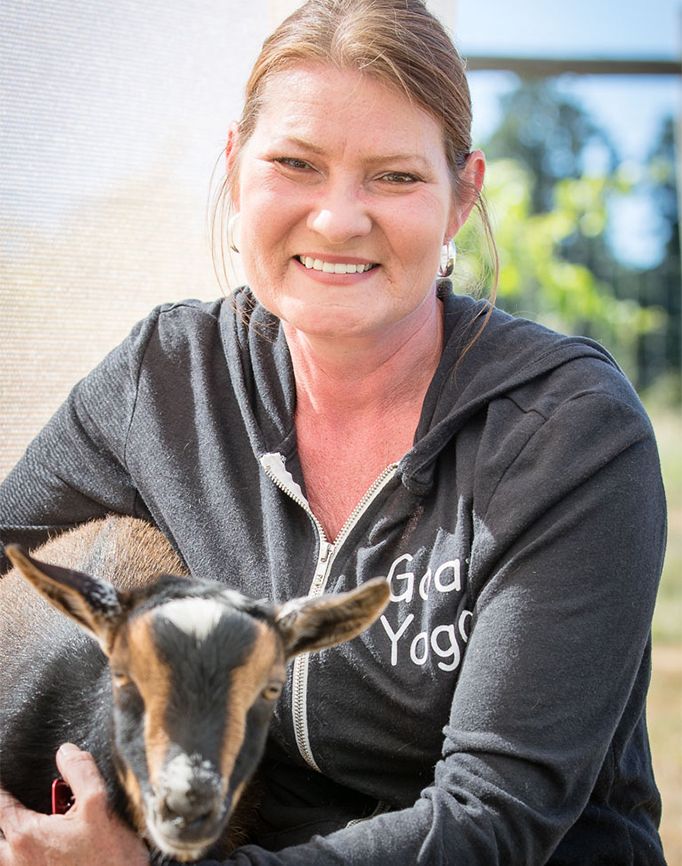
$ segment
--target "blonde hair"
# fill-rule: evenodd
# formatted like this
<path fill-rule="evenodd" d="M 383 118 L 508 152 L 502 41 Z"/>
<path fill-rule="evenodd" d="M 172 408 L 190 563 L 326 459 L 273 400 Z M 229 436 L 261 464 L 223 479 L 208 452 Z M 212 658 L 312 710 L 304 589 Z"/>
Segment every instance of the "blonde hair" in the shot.
<path fill-rule="evenodd" d="M 241 146 L 246 143 L 255 130 L 266 85 L 272 76 L 286 68 L 312 61 L 360 71 L 402 91 L 407 97 L 435 118 L 443 130 L 445 152 L 456 196 L 474 196 L 493 264 L 494 282 L 491 293 L 494 299 L 498 269 L 497 254 L 485 202 L 476 190 L 466 187 L 462 170 L 471 151 L 471 103 L 464 63 L 443 26 L 421 0 L 308 0 L 288 17 L 265 41 L 246 85 L 245 102 L 239 126 L 239 139 Z M 232 178 L 226 178 L 218 198 L 227 197 L 239 171 L 237 155 Z M 223 213 L 221 228 L 227 220 Z"/>

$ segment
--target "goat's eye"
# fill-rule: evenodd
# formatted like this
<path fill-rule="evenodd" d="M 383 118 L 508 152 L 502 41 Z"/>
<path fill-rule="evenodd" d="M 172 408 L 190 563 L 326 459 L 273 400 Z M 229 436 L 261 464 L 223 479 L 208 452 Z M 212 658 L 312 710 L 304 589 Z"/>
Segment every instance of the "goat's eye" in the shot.
<path fill-rule="evenodd" d="M 265 699 L 269 701 L 273 701 L 277 699 L 280 695 L 282 691 L 282 684 L 274 682 L 269 684 L 265 687 L 261 693 L 261 696 Z"/>
<path fill-rule="evenodd" d="M 125 673 L 116 671 L 112 671 L 112 677 L 114 685 L 118 688 L 122 688 L 130 684 L 131 680 Z"/>

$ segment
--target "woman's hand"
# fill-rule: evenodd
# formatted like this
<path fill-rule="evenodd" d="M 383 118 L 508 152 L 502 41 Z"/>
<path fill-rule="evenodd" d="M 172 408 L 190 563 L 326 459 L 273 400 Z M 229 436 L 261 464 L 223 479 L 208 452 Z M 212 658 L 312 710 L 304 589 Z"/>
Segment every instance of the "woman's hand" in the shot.
<path fill-rule="evenodd" d="M 137 835 L 108 810 L 104 782 L 90 754 L 82 751 L 72 744 L 64 744 L 57 753 L 57 765 L 62 775 L 73 791 L 75 802 L 68 812 L 62 815 L 46 815 L 34 812 L 24 807 L 12 795 L 0 790 L 0 866 L 93 866 L 147 866 L 149 859 L 146 847 Z"/>

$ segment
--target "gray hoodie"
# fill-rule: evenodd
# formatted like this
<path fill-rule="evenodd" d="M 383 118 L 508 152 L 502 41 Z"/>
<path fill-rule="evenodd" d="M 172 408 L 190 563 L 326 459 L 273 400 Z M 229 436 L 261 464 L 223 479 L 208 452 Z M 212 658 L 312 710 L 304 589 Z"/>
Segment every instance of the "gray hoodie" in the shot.
<path fill-rule="evenodd" d="M 650 624 L 664 550 L 665 507 L 656 448 L 649 421 L 631 387 L 605 350 L 585 339 L 568 338 L 495 310 L 476 342 L 463 354 L 480 327 L 484 304 L 453 295 L 445 282 L 439 289 L 444 304 L 446 346 L 425 400 L 413 448 L 379 477 L 332 544 L 307 506 L 294 429 L 295 386 L 287 346 L 278 321 L 258 305 L 247 288 L 217 303 L 187 302 L 159 307 L 78 386 L 0 488 L 0 538 L 33 546 L 49 533 L 113 511 L 151 519 L 169 536 L 194 575 L 221 580 L 249 595 L 281 600 L 309 593 L 346 590 L 380 574 L 389 578 L 393 597 L 382 618 L 349 644 L 296 660 L 276 712 L 263 772 L 268 783 L 257 844 L 239 849 L 230 864 L 477 864 L 580 864 L 664 864 L 657 828 L 661 807 L 651 768 L 644 712 L 650 668 Z"/>

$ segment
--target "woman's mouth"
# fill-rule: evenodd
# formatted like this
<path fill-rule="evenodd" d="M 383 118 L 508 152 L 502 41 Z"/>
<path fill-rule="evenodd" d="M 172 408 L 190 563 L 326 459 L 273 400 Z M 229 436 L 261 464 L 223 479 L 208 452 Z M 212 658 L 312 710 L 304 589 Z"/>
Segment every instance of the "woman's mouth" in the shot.
<path fill-rule="evenodd" d="M 294 256 L 306 269 L 318 271 L 331 274 L 348 274 L 363 273 L 378 266 L 377 264 L 369 263 L 329 262 L 325 260 L 304 255 Z"/>

